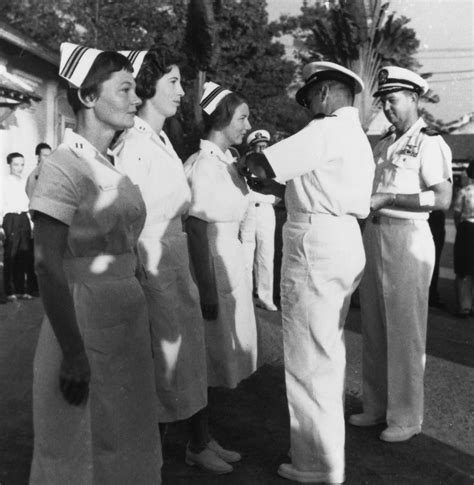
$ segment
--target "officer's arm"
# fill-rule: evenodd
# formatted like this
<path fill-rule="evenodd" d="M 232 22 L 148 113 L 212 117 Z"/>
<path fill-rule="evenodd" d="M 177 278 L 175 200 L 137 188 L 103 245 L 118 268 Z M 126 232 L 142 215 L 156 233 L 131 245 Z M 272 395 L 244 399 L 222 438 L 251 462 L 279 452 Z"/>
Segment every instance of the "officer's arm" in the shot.
<path fill-rule="evenodd" d="M 417 212 L 423 212 L 435 210 L 445 210 L 449 208 L 451 202 L 452 192 L 452 183 L 447 180 L 432 186 L 422 193 L 410 194 L 382 193 L 376 193 L 372 195 L 371 202 L 371 210 L 377 210 L 383 208 L 388 207 Z"/>
<path fill-rule="evenodd" d="M 260 152 L 254 152 L 246 155 L 245 163 L 249 171 L 256 177 L 260 179 L 272 179 L 276 176 L 268 160 L 264 154 Z"/>
<path fill-rule="evenodd" d="M 249 186 L 253 191 L 268 195 L 273 195 L 283 200 L 284 197 L 286 186 L 273 180 L 276 176 L 268 160 L 264 154 L 260 152 L 254 152 L 247 155 L 245 160 L 245 164 L 248 172 L 245 175 Z"/>

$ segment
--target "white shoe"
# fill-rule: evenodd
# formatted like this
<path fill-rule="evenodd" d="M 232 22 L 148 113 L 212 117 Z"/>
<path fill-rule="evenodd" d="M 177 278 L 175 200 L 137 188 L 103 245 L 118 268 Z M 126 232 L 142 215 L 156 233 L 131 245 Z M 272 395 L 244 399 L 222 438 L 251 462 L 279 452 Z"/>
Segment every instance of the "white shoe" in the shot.
<path fill-rule="evenodd" d="M 209 471 L 216 474 L 224 474 L 233 472 L 233 467 L 222 459 L 213 451 L 207 447 L 199 453 L 194 453 L 187 446 L 186 450 L 185 459 L 186 464 L 193 466 L 197 466 L 202 469 Z"/>
<path fill-rule="evenodd" d="M 387 442 L 400 442 L 405 441 L 420 433 L 421 431 L 421 425 L 414 426 L 408 427 L 404 427 L 396 425 L 388 426 L 380 435 L 380 439 Z"/>
<path fill-rule="evenodd" d="M 223 460 L 228 463 L 233 463 L 237 462 L 241 460 L 241 454 L 235 451 L 227 450 L 222 447 L 216 440 L 212 439 L 207 445 L 207 448 L 211 450 L 219 456 Z"/>
<path fill-rule="evenodd" d="M 344 483 L 344 476 L 337 477 L 332 474 L 317 472 L 308 472 L 300 471 L 293 467 L 292 463 L 284 463 L 279 466 L 277 473 L 281 476 L 287 479 L 302 483 L 317 483 L 340 484 Z"/>
<path fill-rule="evenodd" d="M 268 311 L 278 311 L 278 308 L 272 303 L 268 303 L 261 301 L 263 300 L 259 300 L 256 302 L 256 306 L 260 308 L 264 309 Z"/>
<path fill-rule="evenodd" d="M 374 426 L 386 422 L 386 417 L 375 417 L 371 415 L 364 413 L 354 414 L 349 417 L 348 422 L 352 425 L 360 427 L 365 427 Z"/>

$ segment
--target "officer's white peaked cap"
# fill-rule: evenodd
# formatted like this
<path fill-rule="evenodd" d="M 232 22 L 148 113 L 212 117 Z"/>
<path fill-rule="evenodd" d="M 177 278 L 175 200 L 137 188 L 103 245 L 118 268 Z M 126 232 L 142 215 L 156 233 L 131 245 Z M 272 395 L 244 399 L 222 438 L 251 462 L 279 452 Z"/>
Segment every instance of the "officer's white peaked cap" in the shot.
<path fill-rule="evenodd" d="M 253 144 L 261 141 L 270 142 L 271 138 L 270 134 L 267 130 L 261 129 L 260 130 L 256 130 L 250 133 L 247 138 L 246 142 L 249 146 Z"/>
<path fill-rule="evenodd" d="M 360 93 L 364 88 L 364 84 L 361 78 L 349 69 L 345 67 L 335 63 L 327 61 L 316 61 L 305 65 L 302 72 L 302 76 L 305 83 L 296 93 L 296 101 L 300 104 L 304 106 L 307 93 L 309 87 L 316 82 L 328 80 L 337 80 L 345 83 L 354 88 L 354 94 Z"/>
<path fill-rule="evenodd" d="M 396 66 L 386 66 L 379 71 L 378 76 L 378 89 L 374 94 L 375 97 L 402 90 L 408 90 L 416 92 L 419 94 L 425 94 L 429 88 L 427 81 L 413 71 Z"/>
<path fill-rule="evenodd" d="M 204 85 L 204 91 L 200 101 L 200 105 L 203 110 L 209 115 L 213 113 L 217 107 L 220 101 L 227 95 L 233 92 L 224 88 L 216 83 L 212 82 L 206 82 Z"/>
<path fill-rule="evenodd" d="M 133 69 L 133 77 L 135 78 L 137 77 L 145 57 L 149 50 L 126 50 L 124 51 L 119 51 L 119 53 L 126 57 L 132 65 Z"/>
<path fill-rule="evenodd" d="M 97 56 L 104 51 L 96 49 L 82 46 L 67 42 L 63 42 L 60 47 L 60 62 L 59 75 L 68 81 L 73 87 L 80 88 Z"/>

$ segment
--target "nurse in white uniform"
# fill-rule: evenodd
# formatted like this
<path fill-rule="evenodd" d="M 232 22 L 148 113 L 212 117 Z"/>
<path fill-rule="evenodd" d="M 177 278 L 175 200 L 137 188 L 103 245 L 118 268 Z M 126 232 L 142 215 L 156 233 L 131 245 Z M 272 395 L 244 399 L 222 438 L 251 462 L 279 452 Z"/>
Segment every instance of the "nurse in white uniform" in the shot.
<path fill-rule="evenodd" d="M 272 194 L 262 194 L 251 190 L 249 207 L 240 228 L 240 235 L 245 253 L 247 273 L 253 285 L 253 275 L 258 298 L 256 305 L 269 311 L 278 311 L 273 301 L 273 270 L 274 260 L 275 214 L 273 205 L 280 200 Z M 249 151 L 261 152 L 267 147 L 271 139 L 270 134 L 267 130 L 255 130 L 247 136 L 247 144 Z"/>
<path fill-rule="evenodd" d="M 287 182 L 285 197 L 288 216 L 283 232 L 284 237 L 281 294 L 286 385 L 291 427 L 291 463 L 279 465 L 278 474 L 286 478 L 303 483 L 340 483 L 344 481 L 345 467 L 344 453 L 345 431 L 343 398 L 345 367 L 345 348 L 343 331 L 351 296 L 362 275 L 365 259 L 358 219 L 368 216 L 374 167 L 370 146 L 361 126 L 357 109 L 352 107 L 354 94 L 363 90 L 363 82 L 352 71 L 331 62 L 314 62 L 305 66 L 303 73 L 305 84 L 297 93 L 296 100 L 310 109 L 315 119 L 299 132 L 259 153 L 250 154 L 246 162 L 252 173 L 261 178 L 275 178 L 280 182 Z"/>
<path fill-rule="evenodd" d="M 189 158 L 185 164 L 185 170 L 193 193 L 187 224 L 192 259 L 200 294 L 201 304 L 209 321 L 205 321 L 209 386 L 219 386 L 234 388 L 256 370 L 257 354 L 257 334 L 251 287 L 245 272 L 243 247 L 238 238 L 239 226 L 247 210 L 249 190 L 244 178 L 239 175 L 229 147 L 241 143 L 250 126 L 248 105 L 240 96 L 213 83 L 207 83 L 201 102 L 207 136 L 200 144 L 200 150 Z"/>
<path fill-rule="evenodd" d="M 201 313 L 198 289 L 191 275 L 187 236 L 183 229 L 181 217 L 188 211 L 191 199 L 191 192 L 180 160 L 162 127 L 166 119 L 175 115 L 184 94 L 179 68 L 166 48 L 153 48 L 148 51 L 127 51 L 123 52 L 133 63 L 137 85 L 136 92 L 143 101 L 133 127 L 123 134 L 115 149 L 119 156 L 118 166 L 139 186 L 147 209 L 147 218 L 139 240 L 139 255 L 144 271 L 141 280 L 147 300 L 155 366 L 155 378 L 159 404 L 159 423 L 168 423 L 187 419 L 190 439 L 186 451 L 186 461 L 216 473 L 232 472 L 232 466 L 225 461 L 230 458 L 216 441 L 209 436 L 207 409 L 207 371 L 204 323 Z"/>
<path fill-rule="evenodd" d="M 429 290 L 435 259 L 435 249 L 433 239 L 427 220 L 430 210 L 447 210 L 451 201 L 451 151 L 440 135 L 429 130 L 418 112 L 419 97 L 428 90 L 428 83 L 416 73 L 396 66 L 388 66 L 379 72 L 379 87 L 374 96 L 380 97 L 384 113 L 393 126 L 373 150 L 376 165 L 372 201 L 372 214 L 364 229 L 364 244 L 367 256 L 367 267 L 360 288 L 363 346 L 363 413 L 351 416 L 348 422 L 357 426 L 369 426 L 385 422 L 389 425 L 380 436 L 381 440 L 392 442 L 405 441 L 420 432 L 423 418 L 423 378 L 424 374 Z"/>
<path fill-rule="evenodd" d="M 145 206 L 138 188 L 116 168 L 108 148 L 116 131 L 131 127 L 139 103 L 129 60 L 115 52 L 104 52 L 66 43 L 61 46 L 60 75 L 71 83 L 68 98 L 76 116 L 76 131 L 67 130 L 62 144 L 41 164 L 38 177 L 30 186 L 30 205 L 35 225 L 35 263 L 46 315 L 42 324 L 34 362 L 33 396 L 34 450 L 29 484 L 47 485 L 79 485 L 160 484 L 161 451 L 148 319 L 145 296 L 136 276 L 136 244 L 145 219 Z"/>

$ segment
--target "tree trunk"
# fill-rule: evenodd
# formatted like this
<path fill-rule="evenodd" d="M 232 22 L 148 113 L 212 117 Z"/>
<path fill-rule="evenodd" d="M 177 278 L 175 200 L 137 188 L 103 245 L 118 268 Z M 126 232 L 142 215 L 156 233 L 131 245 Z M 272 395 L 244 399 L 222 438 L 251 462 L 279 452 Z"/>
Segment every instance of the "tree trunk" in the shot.
<path fill-rule="evenodd" d="M 202 96 L 203 92 L 203 87 L 205 82 L 206 76 L 206 72 L 199 70 L 195 81 L 195 87 L 194 110 L 194 114 L 196 125 L 202 128 L 203 121 L 202 112 L 200 105 L 200 100 Z"/>

